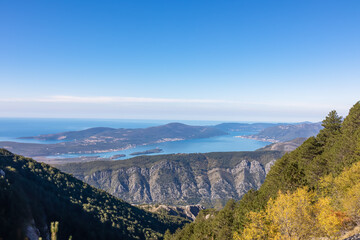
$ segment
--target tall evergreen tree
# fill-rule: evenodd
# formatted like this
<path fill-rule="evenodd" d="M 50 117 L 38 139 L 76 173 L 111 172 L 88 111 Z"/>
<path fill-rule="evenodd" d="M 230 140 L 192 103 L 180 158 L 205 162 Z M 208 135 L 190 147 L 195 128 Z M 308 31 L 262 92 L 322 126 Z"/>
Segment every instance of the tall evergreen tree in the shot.
<path fill-rule="evenodd" d="M 323 125 L 324 129 L 322 129 L 317 137 L 317 139 L 321 145 L 322 144 L 325 145 L 331 137 L 340 133 L 342 123 L 343 119 L 341 115 L 340 117 L 335 110 L 332 110 L 326 117 L 322 122 L 322 127 Z"/>
<path fill-rule="evenodd" d="M 322 123 L 322 126 L 326 129 L 333 132 L 340 130 L 342 122 L 342 117 L 337 114 L 336 110 L 332 110 L 325 119 Z"/>

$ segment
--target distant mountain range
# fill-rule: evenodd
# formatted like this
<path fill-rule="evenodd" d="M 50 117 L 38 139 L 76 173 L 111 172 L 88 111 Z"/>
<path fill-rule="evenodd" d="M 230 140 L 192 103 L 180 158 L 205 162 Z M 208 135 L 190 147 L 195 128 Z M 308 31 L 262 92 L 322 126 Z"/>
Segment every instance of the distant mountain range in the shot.
<path fill-rule="evenodd" d="M 285 142 L 290 141 L 296 138 L 308 138 L 312 136 L 316 136 L 323 127 L 322 127 L 321 123 L 301 123 L 299 124 L 283 124 L 269 127 L 254 135 L 245 136 L 243 137 L 247 138 L 264 141 L 277 142 Z"/>
<path fill-rule="evenodd" d="M 228 132 L 236 132 L 241 131 L 258 132 L 267 128 L 278 125 L 280 124 L 268 123 L 222 123 L 220 124 L 214 126 L 214 127 L 223 131 Z"/>
<path fill-rule="evenodd" d="M 197 126 L 192 126 L 180 123 L 169 123 L 169 124 L 152 127 L 144 128 L 127 129 L 121 128 L 110 128 L 100 127 L 77 131 L 66 132 L 28 137 L 23 137 L 23 139 L 52 140 L 82 141 L 83 140 L 98 142 L 106 141 L 107 142 L 120 142 L 127 141 L 136 144 L 140 144 L 159 141 L 174 141 L 182 139 L 205 138 L 227 134 L 223 131 L 221 131 L 213 127 Z"/>

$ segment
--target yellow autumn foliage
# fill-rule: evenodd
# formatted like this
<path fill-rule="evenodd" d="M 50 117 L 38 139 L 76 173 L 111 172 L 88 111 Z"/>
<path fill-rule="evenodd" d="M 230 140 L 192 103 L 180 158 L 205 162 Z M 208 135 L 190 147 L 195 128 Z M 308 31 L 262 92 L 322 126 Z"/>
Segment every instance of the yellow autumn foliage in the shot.
<path fill-rule="evenodd" d="M 311 201 L 313 197 L 307 190 L 301 188 L 296 191 L 292 194 L 288 193 L 286 194 L 279 192 L 278 197 L 274 200 L 269 200 L 267 208 L 267 213 L 271 220 L 274 225 L 278 226 L 281 235 L 288 239 L 305 239 L 313 233 L 314 222 L 312 218 L 312 208 Z"/>
<path fill-rule="evenodd" d="M 349 168 L 345 169 L 340 175 L 335 178 L 331 175 L 326 176 L 320 180 L 320 188 L 324 195 L 331 195 L 332 198 L 337 197 L 341 198 L 348 190 L 358 183 L 359 183 L 360 177 L 360 162 L 354 164 Z"/>
<path fill-rule="evenodd" d="M 264 211 L 252 212 L 248 214 L 249 223 L 240 234 L 234 233 L 234 239 L 241 240 L 269 239 L 273 240 L 284 239 L 292 240 L 324 238 L 332 239 L 337 237 L 340 232 L 342 224 L 342 219 L 332 208 L 330 198 L 323 198 L 317 199 L 316 193 L 309 192 L 307 188 L 299 188 L 293 193 L 288 192 L 286 193 L 279 192 L 276 199 L 270 199 Z"/>
<path fill-rule="evenodd" d="M 277 226 L 278 225 L 271 224 L 271 219 L 270 219 L 268 214 L 264 211 L 260 211 L 258 212 L 249 212 L 248 217 L 250 220 L 249 224 L 243 231 L 241 236 L 236 232 L 235 231 L 234 238 L 234 239 L 239 240 L 248 240 L 255 239 L 253 240 L 272 239 L 278 239 L 277 236 L 279 236 L 279 232 Z"/>
<path fill-rule="evenodd" d="M 351 221 L 355 222 L 356 224 L 360 224 L 360 162 L 354 164 L 349 168 L 344 170 L 340 175 L 334 178 L 330 175 L 325 177 L 321 180 L 321 189 L 324 195 L 326 195 L 330 197 L 332 205 L 339 210 L 345 212 Z"/>
<path fill-rule="evenodd" d="M 235 232 L 233 236 L 235 240 L 251 240 L 264 239 L 274 240 L 283 239 L 289 240 L 312 239 L 339 239 L 342 232 L 351 230 L 353 228 L 360 225 L 360 162 L 356 162 L 350 167 L 343 170 L 341 174 L 335 177 L 328 175 L 322 178 L 316 193 L 306 188 L 300 188 L 291 193 L 289 192 L 283 193 L 280 191 L 275 199 L 270 199 L 267 204 L 264 210 L 257 212 L 250 212 L 247 216 L 249 222 L 241 232 Z"/>
<path fill-rule="evenodd" d="M 324 197 L 326 198 L 321 198 L 315 203 L 314 208 L 316 219 L 315 224 L 316 222 L 316 228 L 317 228 L 315 232 L 317 236 L 326 237 L 332 239 L 336 239 L 340 233 L 341 227 L 342 227 L 342 223 L 344 219 L 344 215 L 340 212 L 334 211 L 333 207 L 331 205 L 331 199 L 328 197 Z"/>
<path fill-rule="evenodd" d="M 360 183 L 354 186 L 347 191 L 341 203 L 344 210 L 351 219 L 353 221 L 358 225 L 360 224 Z"/>

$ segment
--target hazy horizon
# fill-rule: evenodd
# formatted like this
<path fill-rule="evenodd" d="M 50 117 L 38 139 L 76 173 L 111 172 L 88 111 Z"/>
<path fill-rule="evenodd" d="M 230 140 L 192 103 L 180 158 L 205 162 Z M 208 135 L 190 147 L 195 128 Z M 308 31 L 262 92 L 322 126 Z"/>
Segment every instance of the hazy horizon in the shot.
<path fill-rule="evenodd" d="M 316 123 L 322 121 L 297 121 L 293 122 L 275 121 L 238 121 L 216 120 L 204 120 L 182 119 L 137 119 L 115 118 L 95 118 L 97 117 L 89 118 L 76 118 L 60 117 L 56 118 L 48 117 L 0 117 L 0 120 L 13 120 L 11 119 L 23 120 L 27 119 L 34 120 L 64 120 L 87 121 L 85 120 L 93 121 L 97 121 L 101 122 L 108 121 L 112 121 L 140 123 L 152 123 L 156 124 L 181 123 L 187 124 L 194 123 L 194 124 L 199 123 L 206 124 L 206 125 L 226 123 L 243 123 L 247 124 L 262 123 L 282 123 L 287 124 L 287 123 L 291 124 L 302 123 Z"/>

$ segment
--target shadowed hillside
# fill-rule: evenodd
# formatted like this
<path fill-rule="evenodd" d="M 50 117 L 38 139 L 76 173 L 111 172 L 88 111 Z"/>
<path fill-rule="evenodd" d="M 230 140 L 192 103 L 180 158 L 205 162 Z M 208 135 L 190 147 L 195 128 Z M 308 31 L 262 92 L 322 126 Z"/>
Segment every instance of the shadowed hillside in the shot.
<path fill-rule="evenodd" d="M 30 240 L 40 237 L 48 239 L 50 222 L 59 221 L 59 239 L 67 239 L 71 235 L 75 239 L 160 239 L 167 229 L 174 230 L 186 222 L 183 218 L 171 218 L 159 216 L 137 208 L 103 191 L 94 188 L 44 163 L 39 163 L 31 159 L 10 153 L 4 149 L 0 149 L 0 238 L 7 239 L 19 239 L 23 240 L 26 235 Z"/>

